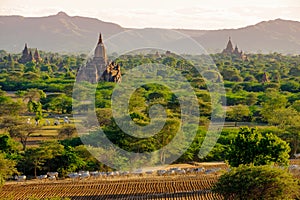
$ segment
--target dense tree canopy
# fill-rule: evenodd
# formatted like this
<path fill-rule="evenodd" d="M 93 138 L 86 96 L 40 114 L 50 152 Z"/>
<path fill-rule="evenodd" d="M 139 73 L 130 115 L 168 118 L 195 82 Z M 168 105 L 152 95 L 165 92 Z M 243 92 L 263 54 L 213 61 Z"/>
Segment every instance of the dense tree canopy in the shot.
<path fill-rule="evenodd" d="M 227 172 L 220 177 L 218 182 L 217 182 L 212 190 L 222 195 L 225 199 L 230 200 L 238 200 L 242 199 L 253 200 L 261 199 L 268 200 L 275 200 L 292 199 L 298 197 L 300 189 L 297 180 L 293 178 L 293 176 L 286 171 L 282 169 L 268 166 L 249 166 L 241 165 L 237 168 L 231 168 L 231 171 Z"/>
<path fill-rule="evenodd" d="M 287 165 L 289 162 L 289 156 L 290 148 L 288 144 L 284 141 L 275 135 L 270 133 L 263 134 L 256 129 L 252 128 L 245 127 L 241 128 L 237 136 L 233 140 L 229 150 L 227 158 L 230 165 L 236 167 L 242 164 L 247 164 L 262 165 L 276 163 L 280 165 Z"/>
<path fill-rule="evenodd" d="M 190 83 L 198 99 L 200 116 L 198 131 L 190 147 L 176 162 L 203 161 L 224 161 L 225 156 L 231 165 L 236 166 L 242 163 L 252 163 L 256 165 L 273 163 L 287 164 L 289 146 L 278 138 L 286 140 L 292 149 L 291 154 L 299 153 L 300 135 L 299 116 L 300 108 L 300 87 L 299 83 L 300 61 L 300 55 L 283 55 L 276 53 L 268 54 L 248 54 L 249 60 L 243 61 L 239 58 L 218 54 L 211 55 L 219 71 L 213 70 L 206 64 L 201 63 L 201 56 L 185 55 L 189 60 L 182 59 L 180 56 L 163 54 L 159 56 L 153 54 L 123 55 L 114 60 L 122 66 L 122 74 L 135 67 L 147 63 L 164 64 L 179 70 Z M 61 152 L 48 151 L 41 141 L 38 148 L 27 147 L 27 139 L 32 136 L 34 131 L 39 128 L 32 123 L 26 123 L 29 116 L 35 115 L 37 120 L 48 115 L 73 114 L 72 104 L 80 103 L 72 98 L 73 86 L 78 69 L 87 60 L 87 55 L 64 55 L 56 53 L 40 52 L 41 56 L 48 59 L 41 63 L 33 62 L 22 64 L 15 59 L 20 55 L 14 54 L 9 60 L 7 52 L 2 51 L 0 61 L 0 86 L 4 89 L 0 91 L 0 127 L 7 137 L 12 137 L 23 144 L 23 150 L 18 147 L 9 144 L 4 137 L 0 138 L 1 148 L 5 149 L 5 159 L 16 161 L 18 170 L 32 175 L 36 173 L 44 173 L 48 170 L 57 170 L 63 174 L 76 170 L 83 169 L 98 170 L 107 168 L 95 160 L 85 151 L 79 138 L 74 138 L 74 126 L 59 127 L 59 131 L 64 137 L 56 137 L 64 147 L 54 144 Z M 128 136 L 117 126 L 112 117 L 111 104 L 111 96 L 116 83 L 100 82 L 95 93 L 95 103 L 97 119 L 87 120 L 88 128 L 94 128 L 100 125 L 104 130 L 108 138 L 115 144 L 128 151 L 137 152 L 150 152 L 161 148 L 172 139 L 180 121 L 180 107 L 178 99 L 167 87 L 157 84 L 147 84 L 137 89 L 131 96 L 128 111 L 130 116 L 134 123 L 143 126 L 150 122 L 149 113 L 149 107 L 155 104 L 160 104 L 165 107 L 168 118 L 166 126 L 158 133 L 151 138 L 136 138 Z M 242 122 L 249 124 L 262 125 L 259 129 L 242 129 L 237 133 L 238 129 L 225 127 L 217 143 L 210 153 L 204 158 L 199 158 L 198 153 L 206 134 L 206 129 L 210 121 L 211 112 L 217 115 L 223 105 L 228 110 L 226 121 Z M 197 71 L 195 66 L 201 66 L 204 76 L 212 80 L 219 82 L 223 80 L 226 91 L 226 95 L 221 96 L 223 104 L 212 109 L 212 100 L 204 78 Z M 89 115 L 88 104 L 82 104 L 78 112 Z M 163 152 L 158 161 L 162 163 L 168 157 L 168 153 Z M 158 76 L 162 78 L 171 74 L 159 72 Z M 92 85 L 84 82 L 85 87 L 91 89 Z M 120 158 L 120 163 L 126 162 L 126 158 Z M 262 81 L 265 74 L 269 80 Z M 236 127 L 243 123 L 235 123 Z M 82 92 L 77 95 L 87 95 Z M 191 117 L 196 117 L 191 113 Z"/>

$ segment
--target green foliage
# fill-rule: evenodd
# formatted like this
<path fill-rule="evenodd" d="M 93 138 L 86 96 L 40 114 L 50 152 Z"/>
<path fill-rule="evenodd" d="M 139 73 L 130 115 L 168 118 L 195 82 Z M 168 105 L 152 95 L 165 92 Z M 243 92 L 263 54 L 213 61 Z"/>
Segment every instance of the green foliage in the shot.
<path fill-rule="evenodd" d="M 19 153 L 20 149 L 20 147 L 19 143 L 12 139 L 9 135 L 5 134 L 1 134 L 0 137 L 0 152 L 4 153 L 6 158 L 13 160 L 15 160 L 19 158 L 20 157 Z"/>
<path fill-rule="evenodd" d="M 73 125 L 65 125 L 59 129 L 58 132 L 58 137 L 61 138 L 69 138 L 74 137 L 77 132 L 76 127 Z"/>
<path fill-rule="evenodd" d="M 285 108 L 287 104 L 287 100 L 284 96 L 273 90 L 269 90 L 264 97 L 264 101 L 262 104 L 261 114 L 263 118 L 267 121 L 271 119 L 274 115 L 273 113 L 275 111 L 273 110 Z"/>
<path fill-rule="evenodd" d="M 52 159 L 62 154 L 64 149 L 62 145 L 55 141 L 53 142 L 48 141 L 50 142 L 45 142 L 40 145 L 39 147 L 35 148 L 30 148 L 25 151 L 24 162 L 25 166 L 22 167 L 24 167 L 28 170 L 33 170 L 35 178 L 36 176 L 37 178 L 37 169 L 41 170 L 42 168 L 48 160 Z"/>
<path fill-rule="evenodd" d="M 25 107 L 22 101 L 18 100 L 15 101 L 10 97 L 4 91 L 0 90 L 0 116 L 4 116 L 11 115 L 15 116 L 20 114 L 24 111 Z"/>
<path fill-rule="evenodd" d="M 17 172 L 16 168 L 15 167 L 15 162 L 11 160 L 6 159 L 4 154 L 0 152 L 0 187 L 4 184 L 5 180 L 6 179 L 10 176 Z"/>
<path fill-rule="evenodd" d="M 237 126 L 237 122 L 244 121 L 250 121 L 246 119 L 248 118 L 246 117 L 249 117 L 251 113 L 248 107 L 249 106 L 242 105 L 240 104 L 232 107 L 231 108 L 227 113 L 229 119 L 235 121 L 235 126 Z"/>
<path fill-rule="evenodd" d="M 21 97 L 23 97 L 23 101 L 27 102 L 27 108 L 29 112 L 34 113 L 35 113 L 35 119 L 37 122 L 41 119 L 43 118 L 42 107 L 40 100 L 46 98 L 46 94 L 41 90 L 37 89 L 29 89 L 26 91 L 18 91 L 18 95 Z"/>
<path fill-rule="evenodd" d="M 292 108 L 296 110 L 296 111 L 300 113 L 300 100 L 296 100 L 292 105 Z"/>
<path fill-rule="evenodd" d="M 236 167 L 242 164 L 246 164 L 263 165 L 276 163 L 280 165 L 287 165 L 289 162 L 289 156 L 290 148 L 286 142 L 271 133 L 261 134 L 257 129 L 253 128 L 243 127 L 245 128 L 241 128 L 236 138 L 233 140 L 228 153 L 227 158 L 228 161 L 231 166 Z"/>
<path fill-rule="evenodd" d="M 221 107 L 211 108 L 212 102 L 204 77 L 197 73 L 194 66 L 201 66 L 205 77 L 217 81 L 224 80 L 227 94 L 222 96 L 222 100 L 227 99 L 227 106 L 233 106 L 229 110 L 227 120 L 246 121 L 267 122 L 276 126 L 281 131 L 268 130 L 261 134 L 258 144 L 269 146 L 259 150 L 262 156 L 257 156 L 255 163 L 285 162 L 280 156 L 276 158 L 276 154 L 281 151 L 282 143 L 276 143 L 277 138 L 268 132 L 274 133 L 290 143 L 292 154 L 297 153 L 300 139 L 300 134 L 298 122 L 300 97 L 299 92 L 299 67 L 300 57 L 274 53 L 265 55 L 259 54 L 249 55 L 249 61 L 244 61 L 219 54 L 211 55 L 223 77 L 220 77 L 218 72 L 201 63 L 198 56 L 186 55 L 191 60 L 184 60 L 172 54 L 157 56 L 151 54 L 147 55 L 126 55 L 118 57 L 116 62 L 121 64 L 123 75 L 128 70 L 136 66 L 148 63 L 155 63 L 168 65 L 181 72 L 191 84 L 198 98 L 199 108 L 201 115 L 199 126 L 206 127 L 209 123 L 211 113 L 217 114 Z M 79 103 L 72 99 L 73 86 L 78 68 L 83 65 L 87 57 L 86 55 L 63 55 L 42 52 L 43 56 L 50 58 L 48 62 L 38 64 L 30 62 L 23 65 L 17 62 L 8 62 L 8 52 L 1 52 L 2 61 L 0 61 L 0 84 L 3 90 L 19 91 L 16 98 L 11 98 L 4 92 L 0 90 L 0 106 L 1 128 L 15 138 L 21 141 L 25 150 L 27 138 L 36 130 L 25 124 L 26 119 L 19 119 L 15 116 L 24 115 L 27 103 L 28 111 L 36 115 L 35 120 L 42 119 L 44 110 L 54 113 L 72 113 L 72 103 Z M 141 139 L 130 137 L 121 131 L 112 119 L 111 106 L 111 95 L 116 83 L 99 82 L 95 96 L 95 101 L 97 120 L 92 121 L 88 118 L 87 127 L 92 128 L 99 124 L 105 131 L 109 139 L 125 150 L 136 152 L 153 152 L 172 140 L 180 119 L 180 107 L 177 97 L 166 87 L 156 84 L 147 84 L 136 90 L 130 98 L 128 112 L 134 122 L 141 126 L 146 125 L 150 122 L 149 113 L 149 107 L 155 104 L 160 104 L 164 106 L 168 117 L 166 126 L 154 136 L 148 139 Z M 59 142 L 64 146 L 62 153 L 51 158 L 43 159 L 37 170 L 42 173 L 48 167 L 52 170 L 59 170 L 64 174 L 70 171 L 82 168 L 104 167 L 88 157 L 84 158 L 85 153 L 82 147 L 77 147 L 82 144 L 79 138 L 73 138 L 73 127 L 65 127 L 60 130 L 69 138 Z M 205 131 L 199 130 L 191 146 L 177 162 L 198 161 L 208 161 L 223 160 L 230 147 L 230 142 L 237 136 L 236 130 L 225 129 L 222 133 L 216 145 L 206 158 L 198 159 L 198 152 L 205 136 Z M 0 137 L 3 141 L 6 157 L 17 160 L 14 152 L 19 150 L 8 150 L 12 148 L 5 139 Z M 269 76 L 270 82 L 262 83 L 262 76 L 266 72 Z M 89 115 L 87 105 L 83 104 L 80 112 Z M 170 75 L 159 70 L 158 74 L 161 78 Z M 161 163 L 169 154 L 161 155 Z M 120 158 L 120 164 L 126 162 L 126 158 Z M 270 152 L 274 152 L 273 159 L 269 158 Z M 85 83 L 87 88 L 92 88 L 91 84 Z M 66 160 L 61 167 L 60 160 Z M 50 92 L 47 97 L 44 92 Z M 252 149 L 249 155 L 256 151 Z M 251 139 L 244 144 L 251 143 Z M 181 144 L 177 144 L 179 149 Z M 85 95 L 81 93 L 77 95 Z"/>
<path fill-rule="evenodd" d="M 51 111 L 57 112 L 63 114 L 70 114 L 72 111 L 72 98 L 68 96 L 65 94 L 59 94 L 57 95 L 52 95 L 45 103 L 45 104 L 44 108 Z"/>
<path fill-rule="evenodd" d="M 86 164 L 85 159 L 80 157 L 76 152 L 75 148 L 71 147 L 66 147 L 61 156 L 58 156 L 52 160 L 52 163 L 56 163 L 56 169 L 60 174 L 62 176 L 66 176 L 68 173 L 77 171 L 83 169 Z"/>
<path fill-rule="evenodd" d="M 83 144 L 80 138 L 78 137 L 72 137 L 74 138 L 69 138 L 62 140 L 59 141 L 60 143 L 61 144 L 65 147 L 71 146 L 69 147 L 75 147 Z"/>
<path fill-rule="evenodd" d="M 272 115 L 269 116 L 268 120 L 269 124 L 277 126 L 281 128 L 284 128 L 292 126 L 297 126 L 300 120 L 300 113 L 291 107 L 287 107 L 289 108 L 281 108 L 273 110 Z"/>
<path fill-rule="evenodd" d="M 271 200 L 276 200 L 291 199 L 296 198 L 299 193 L 300 189 L 298 184 L 296 180 L 285 170 L 278 168 L 267 166 L 248 166 L 242 165 L 237 168 L 231 168 L 231 170 L 220 177 L 218 182 L 213 186 L 213 191 L 218 193 L 222 195 L 225 199 L 232 200 L 237 200 L 241 199 L 254 200 L 258 199 Z"/>
<path fill-rule="evenodd" d="M 286 82 L 282 82 L 280 85 L 280 89 L 283 91 L 295 92 L 293 93 L 295 93 L 300 91 L 300 86 L 299 82 L 292 80 L 290 80 Z"/>
<path fill-rule="evenodd" d="M 8 132 L 11 137 L 19 139 L 23 147 L 23 150 L 27 149 L 26 148 L 28 137 L 38 130 L 40 129 L 40 127 L 34 124 L 30 123 L 28 123 L 27 118 L 24 118 L 12 116 L 6 116 L 1 119 L 0 128 L 0 129 L 4 129 Z"/>

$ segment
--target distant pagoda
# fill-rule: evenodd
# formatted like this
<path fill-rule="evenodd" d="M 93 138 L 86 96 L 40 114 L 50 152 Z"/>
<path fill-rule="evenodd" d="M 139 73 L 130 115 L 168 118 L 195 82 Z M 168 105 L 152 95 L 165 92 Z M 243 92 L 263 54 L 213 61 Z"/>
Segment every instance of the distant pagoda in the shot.
<path fill-rule="evenodd" d="M 36 48 L 33 56 L 32 53 L 29 49 L 28 50 L 27 43 L 25 43 L 25 46 L 22 52 L 22 56 L 21 57 L 18 61 L 20 63 L 24 64 L 28 62 L 41 62 L 42 60 L 42 58 L 41 58 L 37 49 Z"/>
<path fill-rule="evenodd" d="M 34 56 L 33 57 L 36 62 L 38 62 L 38 63 L 42 61 L 42 58 L 41 58 L 37 49 L 36 47 L 34 54 Z"/>
<path fill-rule="evenodd" d="M 237 48 L 237 44 L 234 49 L 233 46 L 233 45 L 231 41 L 231 37 L 229 37 L 229 40 L 226 47 L 222 52 L 222 54 L 231 56 L 235 56 L 243 60 L 247 60 L 248 59 L 246 55 L 245 55 L 243 51 L 239 51 L 238 46 Z"/>
<path fill-rule="evenodd" d="M 92 83 L 97 83 L 98 81 L 117 82 L 121 82 L 121 72 L 120 67 L 119 65 L 112 62 L 108 63 L 107 58 L 105 46 L 104 46 L 102 38 L 102 34 L 100 32 L 98 42 L 94 52 L 94 57 L 90 60 L 88 61 L 86 65 L 80 68 L 77 75 L 77 81 L 86 81 Z"/>
<path fill-rule="evenodd" d="M 25 43 L 25 46 L 22 52 L 22 56 L 21 57 L 18 61 L 20 63 L 25 64 L 25 63 L 33 61 L 33 57 L 31 51 L 28 50 L 27 43 Z"/>

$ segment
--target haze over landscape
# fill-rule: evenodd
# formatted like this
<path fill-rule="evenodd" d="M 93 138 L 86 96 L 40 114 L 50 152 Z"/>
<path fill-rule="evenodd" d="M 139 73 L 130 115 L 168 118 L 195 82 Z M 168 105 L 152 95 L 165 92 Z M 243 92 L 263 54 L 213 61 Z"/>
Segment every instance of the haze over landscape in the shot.
<path fill-rule="evenodd" d="M 180 1 L 169 1 L 159 2 L 155 0 L 150 3 L 137 1 L 123 2 L 113 1 L 107 2 L 90 0 L 82 2 L 77 1 L 73 2 L 69 1 L 60 2 L 55 0 L 44 2 L 33 0 L 28 0 L 26 4 L 18 0 L 0 2 L 0 21 L 1 25 L 0 38 L 1 48 L 11 52 L 20 52 L 26 42 L 32 47 L 47 51 L 64 52 L 90 52 L 94 47 L 98 33 L 103 32 L 104 40 L 118 33 L 130 30 L 135 30 L 126 34 L 122 44 L 117 44 L 126 48 L 132 48 L 132 44 L 125 42 L 133 39 L 136 46 L 148 44 L 165 44 L 167 48 L 170 41 L 185 45 L 185 40 L 181 38 L 174 38 L 168 29 L 173 29 L 192 37 L 210 53 L 218 52 L 225 47 L 229 36 L 231 36 L 234 44 L 247 53 L 255 53 L 260 52 L 267 53 L 271 52 L 290 53 L 300 53 L 300 38 L 299 34 L 300 28 L 299 2 L 294 0 L 284 1 L 245 1 L 241 2 L 231 1 L 224 2 L 213 0 L 208 2 L 190 0 L 186 2 Z"/>
<path fill-rule="evenodd" d="M 132 30 L 123 35 L 123 39 L 117 42 L 118 45 L 129 49 L 142 46 L 154 46 L 157 44 L 164 44 L 168 47 L 174 42 L 181 45 L 184 49 L 188 48 L 184 38 L 178 38 L 178 34 L 170 34 L 170 29 L 150 28 L 138 29 L 126 28 L 114 23 L 106 22 L 97 19 L 78 16 L 72 17 L 62 11 L 54 15 L 43 17 L 2 16 L 0 16 L 1 29 L 0 34 L 0 45 L 2 49 L 12 52 L 20 52 L 24 45 L 24 43 L 28 43 L 30 47 L 36 48 L 47 51 L 62 52 L 90 52 L 94 47 L 99 32 L 102 32 L 105 40 L 114 35 L 125 31 Z M 271 52 L 288 53 L 300 53 L 300 22 L 280 19 L 265 21 L 249 26 L 236 29 L 206 30 L 173 29 L 193 38 L 209 52 L 212 53 L 220 52 L 226 44 L 230 35 L 234 44 L 247 53 L 255 53 L 260 52 L 267 53 Z M 192 52 L 179 52 L 182 53 L 194 53 Z"/>

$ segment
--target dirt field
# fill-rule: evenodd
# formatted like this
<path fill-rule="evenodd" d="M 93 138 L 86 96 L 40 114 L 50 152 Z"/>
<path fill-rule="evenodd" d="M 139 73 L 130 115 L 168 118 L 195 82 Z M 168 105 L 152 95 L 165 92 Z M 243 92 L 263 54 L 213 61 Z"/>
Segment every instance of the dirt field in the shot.
<path fill-rule="evenodd" d="M 79 181 L 63 180 L 53 182 L 49 181 L 41 182 L 34 181 L 23 183 L 11 184 L 7 184 L 3 187 L 0 195 L 0 199 L 28 199 L 31 197 L 39 198 L 60 197 L 66 197 L 77 200 L 84 199 L 154 199 L 195 199 L 199 200 L 204 199 L 221 199 L 221 197 L 211 192 L 210 189 L 213 183 L 217 181 L 218 176 L 214 175 L 180 175 L 182 176 L 154 177 L 137 177 L 117 179 L 81 180 Z"/>
<path fill-rule="evenodd" d="M 24 182 L 14 182 L 16 181 L 7 182 L 3 187 L 0 193 L 0 200 L 10 200 L 37 198 L 42 198 L 60 197 L 78 200 L 119 199 L 175 199 L 179 200 L 183 199 L 204 200 L 215 200 L 222 199 L 222 197 L 211 192 L 210 190 L 213 184 L 218 180 L 219 174 L 191 173 L 193 174 L 167 176 L 145 175 L 141 177 L 136 176 L 132 176 L 108 178 L 91 178 L 84 180 L 75 180 L 68 179 L 51 181 L 49 180 L 31 180 Z M 188 168 L 205 166 L 206 169 L 218 167 L 225 170 L 228 166 L 224 163 L 217 163 L 194 163 L 194 165 L 184 164 L 173 165 L 165 168 L 176 167 Z M 300 159 L 295 160 L 291 160 L 291 164 L 300 164 Z"/>

